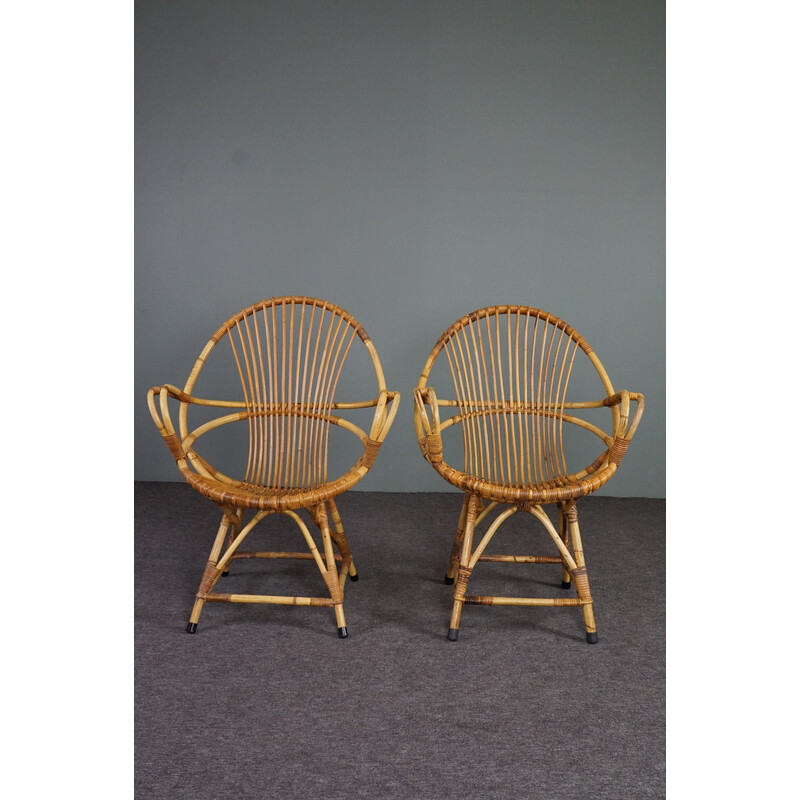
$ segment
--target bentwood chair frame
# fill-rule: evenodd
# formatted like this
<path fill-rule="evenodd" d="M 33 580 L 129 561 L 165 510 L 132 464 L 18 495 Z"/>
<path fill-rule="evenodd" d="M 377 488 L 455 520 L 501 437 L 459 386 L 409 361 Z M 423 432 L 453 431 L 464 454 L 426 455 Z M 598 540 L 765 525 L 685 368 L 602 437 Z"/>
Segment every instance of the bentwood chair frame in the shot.
<path fill-rule="evenodd" d="M 644 409 L 644 395 L 628 391 L 615 391 L 604 367 L 585 339 L 558 317 L 541 310 L 519 305 L 485 307 L 461 318 L 442 334 L 427 360 L 413 395 L 415 432 L 424 457 L 442 477 L 465 493 L 444 583 L 455 584 L 448 639 L 457 641 L 463 604 L 582 607 L 587 641 L 594 644 L 598 639 L 576 505 L 577 499 L 597 490 L 614 475 L 637 428 Z M 469 579 L 478 562 L 546 563 L 561 564 L 562 589 L 570 589 L 574 581 L 577 597 L 536 598 L 466 595 Z M 557 547 L 555 556 L 485 554 L 485 550 L 504 521 L 519 511 L 530 513 L 541 522 Z M 571 473 L 567 469 L 564 442 L 564 422 L 594 433 L 602 442 L 603 450 L 587 467 Z M 605 395 L 595 400 L 567 401 L 566 393 L 576 354 L 581 351 L 588 357 L 601 379 Z M 428 381 L 435 362 L 443 352 L 449 365 L 456 399 L 441 399 Z M 464 451 L 464 468 L 460 470 L 444 461 L 442 432 L 460 425 Z M 610 408 L 611 431 L 607 432 L 578 415 L 583 409 Z M 475 530 L 498 505 L 503 509 L 474 546 Z M 554 503 L 558 514 L 558 529 L 543 508 Z M 443 421 L 442 412 L 456 410 L 450 418 Z"/>
<path fill-rule="evenodd" d="M 187 483 L 222 509 L 222 518 L 195 599 L 187 630 L 194 634 L 205 602 L 255 603 L 334 607 L 339 637 L 348 636 L 342 599 L 348 573 L 354 582 L 359 577 L 334 498 L 351 488 L 370 470 L 397 412 L 401 393 L 387 390 L 379 357 L 363 326 L 343 308 L 316 298 L 293 296 L 273 298 L 251 305 L 228 319 L 212 336 L 198 358 L 182 391 L 169 383 L 148 391 L 148 406 L 155 423 Z M 222 575 L 227 575 L 233 561 L 242 558 L 314 560 L 327 588 L 327 596 L 318 597 L 219 593 L 212 591 Z M 195 450 L 198 440 L 210 431 L 235 422 L 246 422 L 250 433 L 245 479 L 233 479 L 214 467 Z M 210 353 L 224 338 L 230 345 L 245 399 L 211 400 L 193 396 L 194 385 Z M 299 527 L 309 552 L 243 552 L 239 547 L 262 518 L 278 513 L 288 515 Z M 375 398 L 359 402 L 334 401 L 341 370 L 357 335 L 368 352 L 379 388 Z M 350 469 L 334 480 L 328 477 L 329 435 L 335 425 L 359 437 L 364 452 Z M 190 431 L 187 415 L 191 406 L 218 408 L 228 412 Z M 375 408 L 369 432 L 337 414 L 349 410 Z M 322 553 L 299 511 L 306 509 L 321 535 Z M 170 415 L 169 400 L 179 403 L 177 431 Z"/>

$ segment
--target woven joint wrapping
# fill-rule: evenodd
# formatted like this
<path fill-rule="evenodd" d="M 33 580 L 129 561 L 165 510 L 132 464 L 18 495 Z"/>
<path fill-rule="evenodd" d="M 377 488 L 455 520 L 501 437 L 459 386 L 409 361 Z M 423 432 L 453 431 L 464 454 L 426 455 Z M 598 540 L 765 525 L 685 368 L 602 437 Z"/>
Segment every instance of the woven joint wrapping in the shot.
<path fill-rule="evenodd" d="M 186 458 L 186 454 L 177 435 L 178 434 L 165 434 L 164 439 L 169 449 L 176 461 Z"/>
<path fill-rule="evenodd" d="M 426 450 L 428 460 L 432 463 L 439 463 L 442 461 L 443 451 L 442 438 L 440 434 L 430 434 L 426 436 Z"/>
<path fill-rule="evenodd" d="M 619 465 L 627 450 L 629 442 L 621 437 L 616 437 L 610 449 L 610 462 Z"/>
<path fill-rule="evenodd" d="M 201 582 L 198 593 L 202 595 L 209 593 L 220 572 L 212 561 L 208 561 Z"/>
<path fill-rule="evenodd" d="M 373 466 L 377 457 L 381 444 L 381 443 L 366 437 L 362 441 L 365 448 L 365 452 L 360 461 L 362 465 L 369 469 Z"/>
<path fill-rule="evenodd" d="M 342 590 L 339 583 L 338 575 L 335 569 L 323 574 L 326 585 L 334 602 L 341 602 L 343 597 Z"/>
<path fill-rule="evenodd" d="M 455 587 L 455 598 L 463 600 L 471 573 L 472 570 L 463 566 L 459 566 L 458 574 Z"/>
<path fill-rule="evenodd" d="M 582 604 L 592 603 L 587 572 L 585 567 L 577 567 L 569 572 Z"/>
<path fill-rule="evenodd" d="M 330 534 L 332 539 L 336 544 L 342 558 L 342 563 L 345 564 L 352 562 L 352 555 L 347 541 L 344 535 L 335 530 L 330 530 Z"/>

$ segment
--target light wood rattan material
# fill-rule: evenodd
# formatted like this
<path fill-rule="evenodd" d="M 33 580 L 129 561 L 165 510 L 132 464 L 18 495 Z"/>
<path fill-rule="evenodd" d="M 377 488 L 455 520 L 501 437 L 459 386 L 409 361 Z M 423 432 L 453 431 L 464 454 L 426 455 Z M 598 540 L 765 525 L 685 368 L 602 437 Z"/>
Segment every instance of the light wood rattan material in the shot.
<path fill-rule="evenodd" d="M 630 391 L 616 392 L 599 358 L 581 335 L 556 316 L 527 306 L 509 305 L 483 308 L 458 320 L 443 333 L 427 360 L 413 395 L 415 432 L 424 457 L 443 478 L 466 493 L 450 556 L 445 583 L 456 583 L 448 639 L 457 640 L 463 604 L 582 606 L 588 642 L 598 641 L 577 513 L 576 500 L 597 490 L 613 477 L 639 424 L 644 407 L 644 396 Z M 479 561 L 561 564 L 563 589 L 575 586 L 577 597 L 533 598 L 466 595 L 470 575 Z M 504 521 L 520 510 L 538 518 L 553 540 L 556 554 L 548 556 L 488 554 L 484 552 Z M 567 466 L 565 423 L 599 437 L 599 454 L 588 466 L 575 470 Z M 588 358 L 601 381 L 604 395 L 595 399 L 567 400 L 567 390 L 577 358 Z M 453 399 L 441 399 L 427 381 L 438 358 L 447 361 Z M 450 428 L 460 429 L 464 464 L 459 468 L 446 462 L 442 435 Z M 581 417 L 582 411 L 604 407 L 610 410 L 610 432 Z M 476 544 L 475 530 L 499 504 L 503 509 Z M 558 529 L 542 508 L 555 503 L 558 516 Z"/>
<path fill-rule="evenodd" d="M 208 601 L 334 606 L 340 637 L 347 635 L 342 598 L 347 574 L 356 581 L 357 573 L 334 498 L 354 486 L 371 468 L 396 415 L 401 394 L 387 390 L 380 361 L 370 338 L 357 320 L 338 306 L 315 298 L 294 296 L 269 299 L 245 308 L 225 322 L 210 339 L 197 360 L 182 391 L 169 383 L 148 390 L 148 405 L 154 421 L 188 484 L 220 507 L 223 516 L 198 590 L 187 630 L 194 634 L 202 607 Z M 323 597 L 227 594 L 211 591 L 237 558 L 299 558 L 315 561 L 330 595 Z M 249 442 L 244 478 L 236 479 L 220 472 L 196 451 L 197 441 L 210 431 L 235 422 L 248 424 Z M 309 552 L 243 552 L 238 548 L 260 520 L 275 513 L 284 513 L 296 522 Z M 242 399 L 209 400 L 194 396 L 193 388 L 212 350 L 218 346 L 228 349 L 241 384 Z M 337 385 L 351 348 L 362 346 L 367 349 L 378 385 L 375 398 L 358 402 L 337 402 Z M 329 444 L 332 425 L 358 436 L 364 453 L 343 475 L 329 475 Z M 188 419 L 190 407 L 221 408 L 223 414 L 190 430 Z M 349 410 L 375 408 L 368 432 L 341 416 Z M 299 512 L 305 508 L 321 536 L 321 549 Z M 170 400 L 178 403 L 177 430 L 170 412 Z"/>

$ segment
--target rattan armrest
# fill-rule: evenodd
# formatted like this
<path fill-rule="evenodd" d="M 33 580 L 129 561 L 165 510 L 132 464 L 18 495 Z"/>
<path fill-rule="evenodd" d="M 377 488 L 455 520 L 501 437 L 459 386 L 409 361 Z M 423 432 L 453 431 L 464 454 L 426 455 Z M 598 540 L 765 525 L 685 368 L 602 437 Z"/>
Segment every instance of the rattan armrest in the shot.
<path fill-rule="evenodd" d="M 159 394 L 163 391 L 166 391 L 167 395 L 182 402 L 197 405 L 226 408 L 246 408 L 247 404 L 243 401 L 217 400 L 197 397 L 187 393 L 170 384 L 165 384 L 162 386 L 153 387 L 150 392 Z"/>
<path fill-rule="evenodd" d="M 434 388 L 429 386 L 422 388 L 414 388 L 414 395 L 415 404 L 414 413 L 414 422 L 418 443 L 425 458 L 431 463 L 438 463 L 442 461 L 442 449 L 441 424 L 438 400 Z M 430 420 L 425 407 L 430 406 L 431 412 Z"/>
<path fill-rule="evenodd" d="M 609 462 L 619 465 L 627 450 L 628 445 L 635 433 L 644 410 L 644 398 L 642 394 L 622 390 L 604 399 L 603 405 L 611 408 L 620 407 L 615 417 L 613 437 L 613 443 L 608 450 Z M 630 417 L 630 405 L 631 401 L 635 402 L 637 407 L 633 418 Z"/>
<path fill-rule="evenodd" d="M 365 450 L 358 463 L 368 469 L 372 467 L 377 456 L 379 449 L 392 425 L 398 409 L 401 395 L 398 391 L 381 390 L 377 400 L 375 412 L 370 429 L 369 435 L 362 439 Z"/>
<path fill-rule="evenodd" d="M 391 427 L 398 411 L 401 397 L 401 393 L 397 391 L 382 390 L 381 395 L 385 400 L 381 414 L 380 428 L 377 435 L 377 440 L 383 442 Z"/>
<path fill-rule="evenodd" d="M 615 426 L 613 434 L 615 438 L 620 438 L 630 441 L 635 433 L 644 410 L 644 398 L 643 394 L 622 390 L 604 399 L 602 405 L 610 407 L 620 405 L 619 418 Z M 632 400 L 637 406 L 633 419 L 630 419 L 630 404 Z"/>
<path fill-rule="evenodd" d="M 185 466 L 187 452 L 174 428 L 168 406 L 168 399 L 172 398 L 182 403 L 213 407 L 245 409 L 247 405 L 241 401 L 227 401 L 198 398 L 186 393 L 171 384 L 165 384 L 161 386 L 152 387 L 148 392 L 147 401 L 151 415 L 156 426 L 179 465 Z M 157 407 L 155 400 L 157 394 L 159 398 L 159 403 Z"/>

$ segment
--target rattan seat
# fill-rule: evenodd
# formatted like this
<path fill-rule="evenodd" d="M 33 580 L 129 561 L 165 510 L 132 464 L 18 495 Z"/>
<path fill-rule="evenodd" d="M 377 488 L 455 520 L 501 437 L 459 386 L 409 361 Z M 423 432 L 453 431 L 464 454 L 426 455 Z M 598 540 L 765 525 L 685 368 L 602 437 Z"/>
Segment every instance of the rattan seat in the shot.
<path fill-rule="evenodd" d="M 337 479 L 315 487 L 303 489 L 293 488 L 277 488 L 254 485 L 243 482 L 228 483 L 192 473 L 186 477 L 187 482 L 202 495 L 218 504 L 235 506 L 242 509 L 283 511 L 301 509 L 332 499 L 348 490 L 360 480 L 361 476 L 354 470 Z"/>
<path fill-rule="evenodd" d="M 510 503 L 550 503 L 580 498 L 590 493 L 604 483 L 613 475 L 615 470 L 608 467 L 593 476 L 594 480 L 590 481 L 571 480 L 565 477 L 539 483 L 509 485 L 485 480 L 478 476 L 466 473 L 450 466 L 443 461 L 432 463 L 435 470 L 449 483 L 469 493 L 473 493 L 491 501 Z"/>
<path fill-rule="evenodd" d="M 356 581 L 358 575 L 334 498 L 353 487 L 372 467 L 396 414 L 401 394 L 387 390 L 378 354 L 361 324 L 344 309 L 315 297 L 276 297 L 251 305 L 231 317 L 215 332 L 194 364 L 183 390 L 168 383 L 148 391 L 148 405 L 154 421 L 189 486 L 221 508 L 222 517 L 196 596 L 186 631 L 195 634 L 203 604 L 210 601 L 334 607 L 339 637 L 348 636 L 342 600 L 347 576 Z M 228 574 L 234 560 L 241 558 L 289 558 L 315 561 L 329 594 L 323 597 L 239 594 L 212 591 L 221 577 Z M 197 443 L 211 431 L 223 432 L 234 422 L 248 425 L 248 443 L 241 457 L 246 463 L 241 477 L 231 477 L 212 465 L 197 449 Z M 240 545 L 262 519 L 274 513 L 284 513 L 295 521 L 308 548 L 306 552 L 242 551 Z M 218 344 L 226 341 L 243 396 L 212 401 L 193 394 L 197 379 Z M 366 371 L 374 372 L 378 394 L 370 400 L 347 402 L 337 400 L 337 386 L 353 344 L 359 342 Z M 336 477 L 329 477 L 329 456 L 334 448 L 329 435 L 334 427 L 358 437 L 360 454 L 351 467 Z M 374 409 L 368 432 L 346 418 L 349 411 Z M 201 407 L 207 414 L 220 409 L 225 412 L 190 429 L 188 421 L 189 409 L 198 414 Z M 306 510 L 321 539 L 320 546 L 299 512 Z M 170 403 L 179 405 L 177 430 L 170 412 Z M 244 512 L 253 512 L 247 522 Z"/>
<path fill-rule="evenodd" d="M 422 454 L 441 477 L 465 493 L 444 582 L 455 585 L 448 639 L 457 641 L 463 605 L 581 606 L 588 643 L 598 642 L 596 626 L 577 513 L 577 500 L 599 489 L 614 476 L 638 425 L 644 408 L 644 395 L 627 391 L 616 392 L 602 364 L 586 340 L 564 321 L 548 312 L 522 305 L 507 305 L 482 308 L 457 320 L 440 337 L 427 360 L 414 393 L 414 424 Z M 495 562 L 561 564 L 562 589 L 576 588 L 578 597 L 509 597 L 465 594 L 476 563 L 484 561 Z M 557 549 L 551 556 L 492 554 L 485 551 L 504 521 L 517 512 L 531 513 L 542 523 Z M 595 383 L 601 381 L 594 399 L 567 400 L 567 391 L 574 368 L 581 363 Z M 576 457 L 566 443 L 565 428 L 600 439 L 600 453 L 595 442 L 589 462 L 575 464 Z M 449 368 L 442 377 L 454 399 L 440 399 L 430 380 L 441 355 Z M 581 416 L 605 408 L 610 412 L 611 432 Z M 476 529 L 498 505 L 505 507 L 492 522 L 479 543 L 472 547 Z M 460 456 L 464 461 L 461 469 L 448 462 L 445 452 Z M 556 505 L 558 529 L 542 506 Z M 446 444 L 442 434 L 459 438 Z"/>

